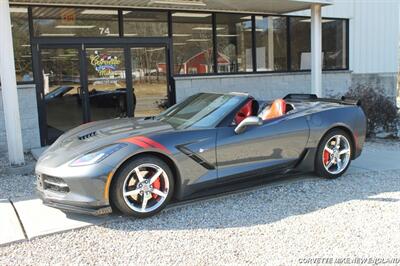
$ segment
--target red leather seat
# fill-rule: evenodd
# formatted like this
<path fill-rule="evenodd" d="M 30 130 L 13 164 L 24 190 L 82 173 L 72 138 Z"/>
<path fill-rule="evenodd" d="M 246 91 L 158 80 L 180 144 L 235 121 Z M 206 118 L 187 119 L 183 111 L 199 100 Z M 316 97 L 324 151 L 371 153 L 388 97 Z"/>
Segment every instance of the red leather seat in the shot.
<path fill-rule="evenodd" d="M 277 99 L 273 101 L 271 105 L 267 107 L 269 109 L 266 109 L 261 112 L 260 116 L 263 120 L 267 120 L 279 117 L 285 114 L 286 112 L 286 102 L 282 99 Z"/>
<path fill-rule="evenodd" d="M 235 123 L 238 124 L 246 118 L 253 115 L 257 115 L 258 110 L 259 106 L 257 101 L 253 99 L 250 99 L 239 111 L 236 115 L 235 118 Z"/>

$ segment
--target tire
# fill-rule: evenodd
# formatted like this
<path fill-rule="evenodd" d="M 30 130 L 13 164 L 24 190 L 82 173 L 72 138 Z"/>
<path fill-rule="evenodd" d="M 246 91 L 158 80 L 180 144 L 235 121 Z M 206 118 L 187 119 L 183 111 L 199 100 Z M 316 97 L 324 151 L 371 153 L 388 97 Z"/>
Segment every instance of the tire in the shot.
<path fill-rule="evenodd" d="M 117 173 L 111 185 L 110 196 L 111 204 L 121 212 L 126 215 L 143 218 L 152 216 L 164 209 L 171 199 L 174 191 L 174 180 L 172 172 L 169 166 L 162 160 L 157 157 L 149 155 L 145 155 L 132 160 L 123 166 Z"/>
<path fill-rule="evenodd" d="M 353 152 L 353 146 L 352 139 L 346 131 L 339 129 L 334 129 L 330 131 L 322 138 L 318 147 L 315 162 L 315 171 L 318 176 L 329 179 L 334 179 L 339 177 L 345 173 L 350 165 Z M 338 146 L 337 144 L 338 136 L 340 140 Z"/>

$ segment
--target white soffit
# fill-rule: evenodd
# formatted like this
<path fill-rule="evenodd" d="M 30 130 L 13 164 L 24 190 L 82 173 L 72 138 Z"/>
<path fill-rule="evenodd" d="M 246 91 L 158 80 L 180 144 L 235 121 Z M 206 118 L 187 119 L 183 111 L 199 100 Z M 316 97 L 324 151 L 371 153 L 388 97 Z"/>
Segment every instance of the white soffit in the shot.
<path fill-rule="evenodd" d="M 274 14 L 280 14 L 302 10 L 310 8 L 311 4 L 315 4 L 328 5 L 332 4 L 332 0 L 72 0 L 68 1 L 64 0 L 43 0 L 39 1 L 35 0 L 10 0 L 10 4 L 25 5 L 67 6 L 74 7 L 87 7 L 110 8 L 123 8 L 156 9 L 190 10 L 195 10 L 229 12 L 267 13 Z"/>

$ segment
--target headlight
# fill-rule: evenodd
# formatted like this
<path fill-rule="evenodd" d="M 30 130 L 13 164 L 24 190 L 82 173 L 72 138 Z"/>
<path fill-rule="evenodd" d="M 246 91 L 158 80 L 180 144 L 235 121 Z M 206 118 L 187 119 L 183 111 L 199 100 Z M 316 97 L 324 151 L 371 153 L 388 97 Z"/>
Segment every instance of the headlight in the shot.
<path fill-rule="evenodd" d="M 128 145 L 120 142 L 119 144 L 115 144 L 108 146 L 102 148 L 91 152 L 80 157 L 76 159 L 72 162 L 71 161 L 70 166 L 74 167 L 79 166 L 84 166 L 98 163 L 119 150 Z"/>

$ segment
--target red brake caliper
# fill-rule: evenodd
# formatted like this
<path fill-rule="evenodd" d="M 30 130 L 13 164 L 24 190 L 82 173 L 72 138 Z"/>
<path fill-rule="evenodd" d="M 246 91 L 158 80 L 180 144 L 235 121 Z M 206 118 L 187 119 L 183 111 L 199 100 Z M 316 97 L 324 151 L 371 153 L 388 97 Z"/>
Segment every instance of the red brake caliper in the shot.
<path fill-rule="evenodd" d="M 160 177 L 155 180 L 157 181 L 154 181 L 152 185 L 154 189 L 160 190 L 161 185 L 160 178 Z M 156 198 L 159 197 L 158 195 L 153 193 L 152 196 L 154 199 L 158 199 Z"/>
<path fill-rule="evenodd" d="M 324 150 L 323 157 L 323 162 L 326 166 L 329 162 L 330 156 L 330 153 L 326 150 Z"/>

